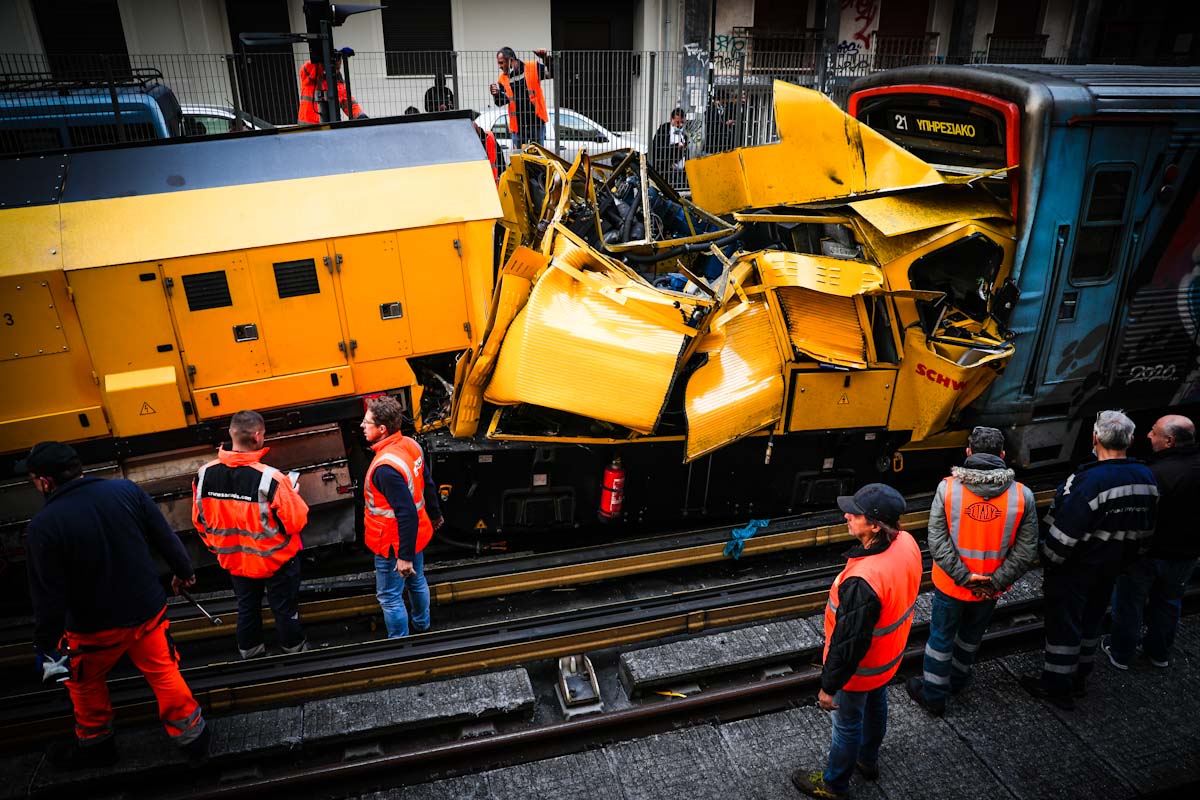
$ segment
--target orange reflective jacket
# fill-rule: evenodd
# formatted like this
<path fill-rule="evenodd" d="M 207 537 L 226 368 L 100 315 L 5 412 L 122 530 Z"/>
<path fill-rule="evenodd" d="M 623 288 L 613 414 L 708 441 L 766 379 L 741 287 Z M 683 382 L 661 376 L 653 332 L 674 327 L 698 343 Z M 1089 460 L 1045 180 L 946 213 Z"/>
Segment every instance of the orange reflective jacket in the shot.
<path fill-rule="evenodd" d="M 300 101 L 298 113 L 298 123 L 321 123 L 321 103 L 318 98 L 318 92 L 325 92 L 324 66 L 306 62 L 300 70 Z M 338 79 L 338 92 L 341 111 L 348 119 L 355 119 L 362 115 L 362 109 L 353 99 L 347 100 L 345 84 Z"/>
<path fill-rule="evenodd" d="M 524 85 L 530 101 L 534 108 L 539 119 L 543 122 L 548 122 L 548 114 L 544 92 L 539 75 L 539 62 L 535 61 L 524 62 Z M 498 80 L 498 84 L 509 99 L 508 108 L 508 120 L 510 133 L 519 132 L 516 109 L 516 104 L 508 72 L 502 72 Z"/>
<path fill-rule="evenodd" d="M 1014 480 L 1002 495 L 989 499 L 981 498 L 963 485 L 962 481 L 946 477 L 945 512 L 950 537 L 957 549 L 960 557 L 970 573 L 989 575 L 999 568 L 1012 546 L 1017 529 L 1024 513 L 1024 494 L 1022 485 Z M 949 596 L 966 601 L 979 601 L 969 589 L 958 585 L 935 561 L 932 571 L 933 582 L 938 589 Z"/>
<path fill-rule="evenodd" d="M 232 574 L 250 578 L 268 578 L 303 548 L 299 534 L 307 522 L 308 508 L 282 472 L 259 462 L 270 448 L 244 452 L 220 450 L 217 458 L 201 467 L 193 484 L 193 522 L 206 546 L 215 554 L 221 566 Z"/>
<path fill-rule="evenodd" d="M 420 554 L 432 538 L 433 526 L 425 508 L 424 495 L 424 467 L 423 452 L 416 441 L 397 432 L 372 445 L 376 454 L 367 471 L 364 486 L 365 514 L 364 525 L 364 540 L 369 550 L 383 558 L 394 557 L 399 549 L 399 531 L 395 511 L 382 492 L 375 488 L 373 481 L 374 471 L 381 466 L 389 466 L 397 470 L 405 479 L 418 514 L 418 529 L 415 552 Z"/>
<path fill-rule="evenodd" d="M 823 662 L 827 656 L 836 623 L 836 613 L 838 605 L 838 588 L 845 579 L 852 577 L 864 579 L 880 599 L 881 609 L 871 645 L 852 677 L 842 689 L 862 693 L 886 684 L 898 670 L 908 638 L 922 573 L 920 548 L 907 532 L 901 531 L 895 540 L 882 553 L 849 559 L 846 567 L 835 581 L 831 589 L 824 619 L 825 641 Z"/>

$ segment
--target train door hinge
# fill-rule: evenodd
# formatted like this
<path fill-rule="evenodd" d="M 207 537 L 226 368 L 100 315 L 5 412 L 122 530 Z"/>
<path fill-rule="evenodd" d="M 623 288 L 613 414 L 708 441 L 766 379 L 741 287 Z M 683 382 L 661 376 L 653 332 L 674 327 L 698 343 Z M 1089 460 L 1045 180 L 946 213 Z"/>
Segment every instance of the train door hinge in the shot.
<path fill-rule="evenodd" d="M 68 285 L 66 288 L 68 298 L 74 305 L 75 301 L 75 295 L 74 291 L 72 287 Z"/>
<path fill-rule="evenodd" d="M 166 292 L 168 296 L 172 296 L 174 284 L 174 279 L 168 276 L 163 278 L 163 285 Z"/>
<path fill-rule="evenodd" d="M 187 373 L 188 379 L 190 383 L 194 383 L 194 379 L 197 371 L 196 366 L 189 364 L 187 367 Z"/>
<path fill-rule="evenodd" d="M 348 345 L 346 341 L 341 341 L 337 344 L 339 349 L 344 355 L 353 356 L 357 348 L 357 340 L 353 339 L 350 339 Z"/>
<path fill-rule="evenodd" d="M 472 329 L 471 325 L 469 321 L 463 323 L 463 328 L 466 334 L 469 341 L 473 340 L 472 339 Z"/>
<path fill-rule="evenodd" d="M 459 257 L 462 258 L 463 254 L 462 246 L 460 240 L 456 238 L 453 241 L 453 245 L 457 252 Z"/>
<path fill-rule="evenodd" d="M 93 383 L 98 386 L 100 383 L 98 374 L 94 371 L 91 372 Z"/>
<path fill-rule="evenodd" d="M 343 260 L 343 256 L 340 254 L 336 254 L 332 259 L 328 256 L 323 257 L 323 263 L 332 275 L 335 271 L 340 273 Z"/>

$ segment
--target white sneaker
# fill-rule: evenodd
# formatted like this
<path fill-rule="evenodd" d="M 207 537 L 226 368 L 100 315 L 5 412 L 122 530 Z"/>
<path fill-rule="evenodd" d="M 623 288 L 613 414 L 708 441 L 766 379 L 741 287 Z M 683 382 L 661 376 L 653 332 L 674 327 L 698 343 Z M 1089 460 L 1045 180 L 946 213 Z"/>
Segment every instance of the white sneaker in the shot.
<path fill-rule="evenodd" d="M 1109 660 L 1113 667 L 1126 672 L 1130 667 L 1116 660 L 1111 651 L 1111 649 L 1109 637 L 1104 637 L 1101 641 L 1100 646 L 1101 650 L 1107 655 Z"/>
<path fill-rule="evenodd" d="M 1157 660 L 1147 656 L 1148 659 L 1153 666 L 1157 668 L 1168 668 L 1170 664 L 1169 660 Z"/>

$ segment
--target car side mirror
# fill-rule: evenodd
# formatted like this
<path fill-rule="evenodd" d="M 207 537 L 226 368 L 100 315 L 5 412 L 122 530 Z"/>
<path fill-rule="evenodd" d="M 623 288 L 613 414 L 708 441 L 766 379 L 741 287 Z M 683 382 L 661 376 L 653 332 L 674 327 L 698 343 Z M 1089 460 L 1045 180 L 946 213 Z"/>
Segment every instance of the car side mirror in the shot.
<path fill-rule="evenodd" d="M 594 136 L 593 141 L 597 143 L 605 143 L 609 141 L 608 137 L 602 133 L 598 133 Z"/>

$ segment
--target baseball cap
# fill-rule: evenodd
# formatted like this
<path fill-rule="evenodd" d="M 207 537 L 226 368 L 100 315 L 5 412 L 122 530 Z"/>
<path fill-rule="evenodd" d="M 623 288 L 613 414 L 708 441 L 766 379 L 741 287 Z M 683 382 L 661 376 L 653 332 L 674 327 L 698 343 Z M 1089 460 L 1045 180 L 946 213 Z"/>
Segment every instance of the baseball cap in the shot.
<path fill-rule="evenodd" d="M 19 460 L 15 465 L 16 471 L 20 473 L 30 473 L 40 476 L 49 476 L 54 475 L 62 471 L 79 458 L 74 448 L 67 444 L 55 441 L 44 441 L 34 445 L 25 459 Z"/>
<path fill-rule="evenodd" d="M 845 513 L 861 514 L 894 527 L 898 525 L 899 519 L 906 507 L 905 499 L 897 490 L 885 484 L 879 483 L 871 483 L 861 488 L 851 496 L 838 496 L 837 501 L 839 508 Z"/>

